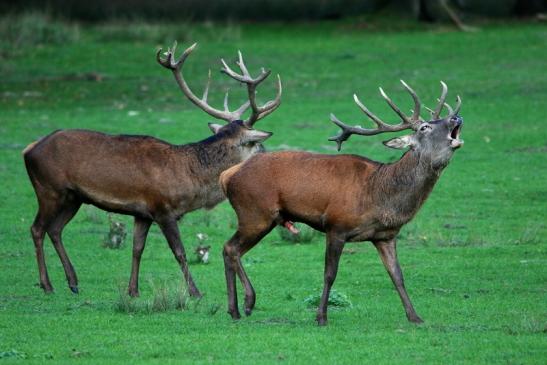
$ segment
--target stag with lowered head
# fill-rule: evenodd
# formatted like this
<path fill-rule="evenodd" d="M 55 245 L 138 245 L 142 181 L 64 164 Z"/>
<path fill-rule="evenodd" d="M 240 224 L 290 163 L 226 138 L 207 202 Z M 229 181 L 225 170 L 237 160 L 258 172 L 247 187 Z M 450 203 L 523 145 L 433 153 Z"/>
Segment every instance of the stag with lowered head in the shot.
<path fill-rule="evenodd" d="M 54 132 L 27 147 L 23 152 L 26 168 L 38 199 L 38 212 L 30 230 L 34 241 L 41 286 L 46 293 L 53 290 L 49 279 L 44 256 L 43 241 L 47 232 L 62 263 L 70 290 L 78 292 L 77 276 L 62 243 L 61 235 L 65 226 L 74 216 L 83 203 L 91 204 L 104 210 L 134 216 L 134 233 L 131 274 L 128 291 L 131 296 L 138 296 L 138 279 L 140 262 L 149 228 L 153 222 L 158 224 L 182 270 L 191 296 L 201 296 L 190 274 L 177 223 L 184 214 L 200 208 L 212 208 L 225 198 L 217 181 L 221 172 L 263 150 L 262 142 L 272 133 L 252 129 L 255 123 L 275 110 L 280 105 L 281 83 L 278 75 L 276 97 L 262 106 L 256 103 L 256 87 L 269 76 L 270 72 L 263 69 L 255 79 L 251 76 L 244 63 L 240 52 L 237 63 L 242 73 L 236 73 L 222 59 L 222 72 L 247 86 L 248 101 L 232 112 L 228 107 L 228 93 L 224 96 L 224 110 L 212 108 L 207 102 L 210 82 L 210 75 L 202 97 L 197 97 L 188 86 L 182 74 L 183 64 L 197 44 L 186 49 L 179 59 L 175 59 L 176 43 L 162 58 L 160 49 L 157 54 L 159 64 L 172 71 L 179 87 L 189 100 L 211 116 L 226 121 L 226 125 L 208 124 L 214 135 L 199 142 L 182 145 L 174 145 L 149 136 L 111 135 L 85 130 L 62 130 Z M 251 112 L 247 119 L 240 120 L 250 106 Z"/>
<path fill-rule="evenodd" d="M 415 311 L 405 288 L 396 252 L 396 238 L 402 226 L 413 218 L 428 196 L 455 151 L 464 142 L 459 139 L 463 121 L 458 115 L 462 101 L 457 97 L 457 107 L 453 109 L 445 103 L 447 92 L 447 86 L 442 82 L 442 94 L 430 120 L 425 122 L 420 116 L 420 99 L 406 83 L 401 82 L 415 102 L 412 116 L 404 115 L 380 87 L 380 92 L 389 105 L 402 119 L 401 123 L 394 125 L 387 124 L 367 109 L 354 94 L 354 99 L 358 106 L 378 126 L 373 129 L 348 126 L 331 114 L 332 120 L 342 131 L 330 140 L 337 142 L 339 148 L 353 134 L 368 135 L 412 129 L 414 133 L 384 142 L 387 147 L 409 150 L 396 163 L 386 164 L 355 155 L 328 155 L 290 151 L 256 155 L 222 173 L 220 178 L 221 184 L 238 217 L 238 229 L 226 243 L 223 250 L 228 300 L 228 311 L 234 319 L 239 318 L 235 277 L 236 273 L 245 289 L 244 312 L 251 315 L 256 299 L 255 292 L 241 262 L 241 257 L 254 246 L 278 224 L 293 230 L 292 221 L 302 222 L 326 234 L 326 247 L 323 291 L 317 313 L 318 325 L 327 324 L 327 306 L 329 294 L 337 274 L 339 261 L 345 242 L 370 241 L 374 244 L 397 290 L 409 321 L 417 323 L 423 322 Z M 445 105 L 449 112 L 446 117 L 440 116 Z"/>

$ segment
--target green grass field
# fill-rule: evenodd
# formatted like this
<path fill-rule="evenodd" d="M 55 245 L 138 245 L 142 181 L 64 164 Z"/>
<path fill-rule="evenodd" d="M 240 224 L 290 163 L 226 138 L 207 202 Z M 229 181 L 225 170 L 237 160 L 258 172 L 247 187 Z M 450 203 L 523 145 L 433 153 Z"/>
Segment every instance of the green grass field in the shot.
<path fill-rule="evenodd" d="M 0 74 L 0 362 L 119 363 L 390 363 L 544 364 L 547 360 L 547 253 L 546 249 L 547 185 L 547 105 L 547 27 L 531 23 L 486 24 L 479 32 L 461 33 L 448 28 L 415 25 L 387 31 L 381 23 L 348 22 L 288 25 L 171 26 L 130 29 L 101 27 L 82 28 L 77 40 L 65 44 L 4 46 Z M 392 123 L 398 119 L 377 93 L 381 85 L 406 112 L 413 104 L 400 85 L 399 78 L 409 82 L 427 105 L 433 105 L 440 91 L 439 79 L 448 83 L 450 100 L 462 95 L 465 147 L 457 152 L 421 212 L 403 229 L 399 242 L 399 256 L 411 298 L 425 323 L 418 326 L 407 323 L 400 300 L 374 249 L 369 243 L 347 244 L 334 289 L 348 298 L 352 306 L 330 310 L 328 327 L 315 326 L 315 309 L 308 306 L 305 299 L 320 292 L 322 285 L 324 243 L 322 235 L 314 235 L 310 243 L 288 243 L 274 231 L 243 259 L 257 293 L 257 306 L 252 316 L 234 323 L 226 312 L 226 294 L 221 248 L 233 232 L 236 220 L 228 203 L 187 215 L 179 224 L 188 253 L 198 244 L 196 233 L 206 233 L 211 247 L 211 263 L 190 265 L 197 285 L 206 295 L 200 302 L 190 301 L 182 311 L 171 305 L 164 311 L 153 303 L 164 290 L 175 292 L 183 277 L 157 226 L 151 229 L 141 268 L 141 298 L 129 302 L 123 295 L 129 278 L 131 258 L 130 238 L 122 250 L 105 249 L 101 244 L 108 231 L 108 214 L 85 205 L 64 232 L 64 242 L 80 280 L 80 295 L 69 292 L 60 262 L 49 240 L 46 245 L 47 262 L 55 293 L 47 296 L 37 287 L 38 275 L 29 228 L 36 212 L 36 199 L 23 165 L 21 150 L 32 141 L 59 128 L 86 128 L 110 133 L 147 134 L 178 144 L 195 141 L 211 135 L 206 125 L 212 119 L 184 99 L 169 72 L 155 63 L 155 50 L 176 38 L 184 46 L 198 40 L 199 47 L 188 60 L 186 74 L 197 94 L 201 92 L 209 67 L 213 70 L 212 102 L 220 105 L 224 88 L 231 85 L 234 105 L 245 97 L 243 90 L 218 72 L 220 56 L 232 62 L 241 48 L 251 72 L 264 65 L 282 76 L 284 90 L 282 107 L 256 126 L 275 133 L 266 143 L 270 150 L 291 148 L 335 154 L 335 144 L 326 140 L 338 131 L 327 117 L 332 112 L 348 124 L 368 123 L 351 98 L 355 91 L 371 110 Z M 395 161 L 402 153 L 386 149 L 380 142 L 392 136 L 354 137 L 343 145 L 343 152 L 360 154 L 381 161 Z M 273 78 L 259 90 L 263 100 L 274 94 Z M 133 223 L 128 217 L 114 216 L 127 224 L 130 236 Z"/>

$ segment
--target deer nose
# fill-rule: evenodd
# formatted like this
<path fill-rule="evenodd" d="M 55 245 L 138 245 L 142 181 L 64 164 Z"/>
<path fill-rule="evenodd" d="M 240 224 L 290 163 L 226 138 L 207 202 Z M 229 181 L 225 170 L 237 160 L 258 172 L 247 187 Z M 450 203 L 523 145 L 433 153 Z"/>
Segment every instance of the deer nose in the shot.
<path fill-rule="evenodd" d="M 461 126 L 459 125 L 463 124 L 463 118 L 457 115 L 451 118 L 451 121 L 457 126 Z"/>

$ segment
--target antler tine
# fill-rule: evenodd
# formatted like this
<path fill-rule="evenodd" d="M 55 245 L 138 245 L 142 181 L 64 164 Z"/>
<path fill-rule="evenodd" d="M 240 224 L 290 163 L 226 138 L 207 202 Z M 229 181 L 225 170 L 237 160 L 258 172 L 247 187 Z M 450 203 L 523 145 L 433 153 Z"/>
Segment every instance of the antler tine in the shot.
<path fill-rule="evenodd" d="M 237 63 L 240 69 L 245 77 L 251 78 L 251 77 L 244 63 L 242 54 L 240 50 L 238 50 L 238 54 L 239 60 L 235 63 Z M 264 72 L 264 70 L 262 67 L 262 71 Z"/>
<path fill-rule="evenodd" d="M 444 105 L 448 110 L 449 116 L 453 115 L 454 113 L 454 112 L 452 108 L 449 104 L 445 102 Z"/>
<path fill-rule="evenodd" d="M 454 113 L 450 115 L 451 117 L 457 115 L 458 115 L 459 112 L 461 108 L 462 101 L 459 95 L 458 95 L 456 99 L 456 104 L 457 102 L 455 109 L 454 108 Z"/>
<path fill-rule="evenodd" d="M 411 125 L 412 123 L 410 119 L 403 113 L 401 111 L 393 102 L 387 95 L 381 87 L 380 86 L 379 90 L 382 96 L 386 101 L 391 108 L 396 112 L 403 121 L 405 123 Z"/>
<path fill-rule="evenodd" d="M 177 43 L 175 40 L 172 47 L 168 48 L 165 59 L 161 59 L 162 47 L 157 51 L 156 56 L 157 62 L 163 66 L 174 71 L 180 70 L 186 59 L 189 55 L 195 48 L 197 46 L 197 42 L 193 44 L 184 51 L 178 60 L 174 61 L 176 51 Z"/>
<path fill-rule="evenodd" d="M 418 96 L 417 95 L 413 89 L 404 82 L 406 81 L 401 80 L 400 81 L 405 89 L 410 93 L 412 97 L 414 102 L 414 106 L 413 113 L 410 120 L 414 124 L 418 123 L 423 121 L 420 116 L 421 103 Z"/>
<path fill-rule="evenodd" d="M 276 95 L 274 99 L 269 101 L 263 105 L 260 109 L 261 110 L 257 118 L 257 120 L 261 119 L 274 111 L 280 105 L 282 92 L 282 85 L 281 81 L 280 76 L 281 75 L 277 74 L 277 81 L 276 85 L 277 91 Z"/>
<path fill-rule="evenodd" d="M 459 95 L 456 98 L 456 105 L 455 109 L 452 109 L 449 104 L 445 102 L 444 105 L 448 110 L 449 113 L 448 114 L 447 118 L 450 118 L 457 115 L 459 112 L 461 108 L 462 101 Z"/>
<path fill-rule="evenodd" d="M 281 82 L 279 75 L 278 74 L 277 91 L 276 96 L 274 99 L 267 102 L 261 107 L 257 106 L 256 101 L 256 90 L 249 88 L 249 100 L 252 112 L 249 118 L 244 122 L 248 127 L 252 127 L 257 121 L 268 115 L 278 108 L 281 102 L 282 87 Z"/>
<path fill-rule="evenodd" d="M 235 114 L 239 115 L 240 118 L 242 114 L 243 115 L 250 106 L 250 101 L 247 101 L 241 105 L 234 113 Z"/>
<path fill-rule="evenodd" d="M 208 75 L 208 80 L 206 86 L 204 90 L 203 95 L 201 100 L 205 103 L 207 102 L 208 95 L 210 83 L 211 81 L 211 71 L 209 68 Z"/>
<path fill-rule="evenodd" d="M 159 64 L 169 69 L 172 69 L 172 57 L 173 53 L 171 48 L 170 46 L 165 54 L 166 58 L 164 59 L 161 58 L 161 54 L 163 50 L 162 48 L 159 48 L 156 53 L 156 59 Z M 173 46 L 176 48 L 176 40 Z"/>
<path fill-rule="evenodd" d="M 355 127 L 351 127 L 342 122 L 332 113 L 331 112 L 330 117 L 331 121 L 335 124 L 341 128 L 341 130 L 338 135 L 329 138 L 328 140 L 331 141 L 335 141 L 337 144 L 337 150 L 340 151 L 341 149 L 342 143 L 348 139 L 354 133 L 353 129 L 357 128 L 357 126 Z M 355 132 L 357 134 L 359 134 L 356 130 Z"/>
<path fill-rule="evenodd" d="M 435 120 L 439 118 L 446 100 L 448 89 L 447 85 L 442 81 L 440 81 L 442 88 L 441 96 L 438 100 L 439 102 L 437 106 L 432 114 L 432 118 Z"/>
<path fill-rule="evenodd" d="M 355 102 L 360 109 L 372 120 L 381 128 L 386 126 L 388 125 L 378 118 L 378 117 L 368 110 L 368 108 L 361 102 L 356 94 L 354 94 L 353 97 Z"/>
<path fill-rule="evenodd" d="M 221 62 L 223 66 L 221 69 L 221 72 L 225 73 L 231 77 L 241 82 L 245 82 L 242 79 L 242 77 L 233 71 L 221 57 Z"/>
<path fill-rule="evenodd" d="M 224 97 L 224 101 L 223 103 L 224 107 L 224 111 L 229 112 L 228 100 L 229 96 L 229 89 L 227 89 Z"/>
<path fill-rule="evenodd" d="M 239 55 L 239 60 L 237 63 L 242 71 L 243 75 L 237 73 L 230 68 L 227 64 L 224 59 L 221 59 L 221 64 L 222 62 L 223 67 L 220 71 L 226 74 L 238 81 L 244 83 L 248 85 L 254 84 L 258 84 L 264 80 L 264 79 L 270 75 L 271 71 L 262 69 L 262 71 L 260 75 L 253 79 L 250 75 L 243 61 L 241 52 L 238 51 Z"/>

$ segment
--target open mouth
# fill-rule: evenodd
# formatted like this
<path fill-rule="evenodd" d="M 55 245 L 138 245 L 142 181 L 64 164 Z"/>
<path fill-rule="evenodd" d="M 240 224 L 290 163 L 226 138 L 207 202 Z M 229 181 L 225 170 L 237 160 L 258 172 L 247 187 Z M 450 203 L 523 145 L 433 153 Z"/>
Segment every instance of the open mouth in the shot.
<path fill-rule="evenodd" d="M 464 141 L 459 138 L 461 133 L 462 123 L 460 122 L 455 125 L 455 126 L 452 130 L 449 137 L 450 141 L 451 147 L 455 149 L 460 147 L 463 145 Z"/>

